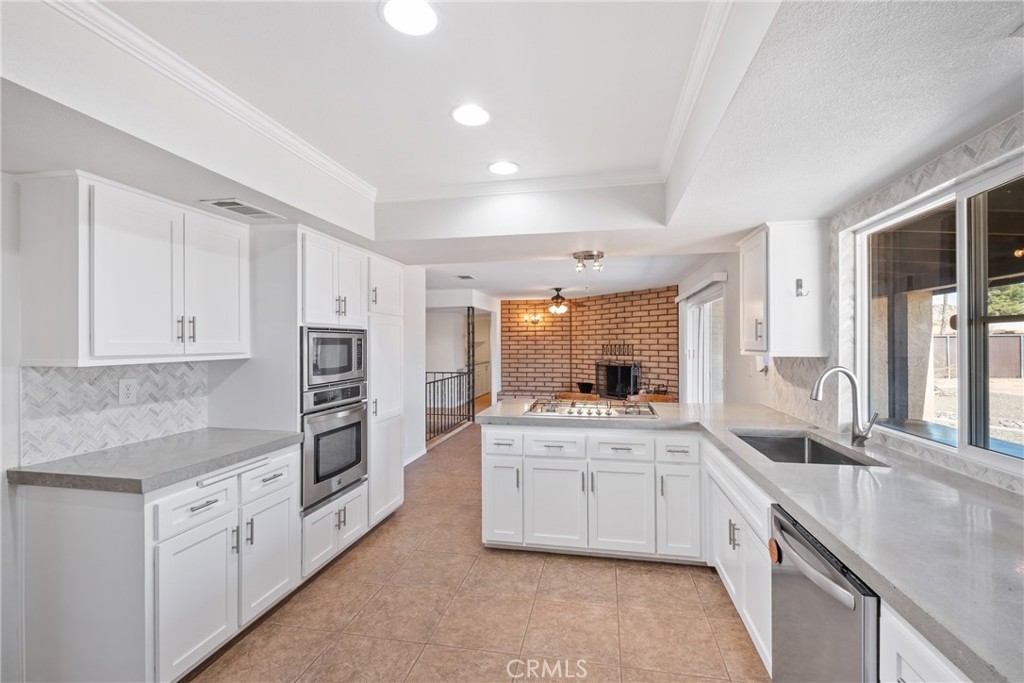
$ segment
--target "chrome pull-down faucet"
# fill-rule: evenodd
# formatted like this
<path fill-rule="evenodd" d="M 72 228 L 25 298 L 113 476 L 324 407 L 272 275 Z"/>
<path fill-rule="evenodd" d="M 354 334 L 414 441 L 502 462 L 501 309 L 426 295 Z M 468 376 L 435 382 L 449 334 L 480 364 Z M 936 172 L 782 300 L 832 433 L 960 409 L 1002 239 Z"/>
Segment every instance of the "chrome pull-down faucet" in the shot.
<path fill-rule="evenodd" d="M 818 378 L 810 395 L 811 400 L 821 401 L 824 382 L 830 375 L 837 373 L 845 375 L 851 383 L 852 394 L 853 418 L 851 428 L 851 444 L 856 447 L 864 446 L 871 434 L 874 425 L 879 415 L 877 411 L 873 414 L 866 427 L 862 425 L 859 409 L 859 386 L 855 375 L 848 368 L 841 366 L 834 366 L 824 370 Z"/>

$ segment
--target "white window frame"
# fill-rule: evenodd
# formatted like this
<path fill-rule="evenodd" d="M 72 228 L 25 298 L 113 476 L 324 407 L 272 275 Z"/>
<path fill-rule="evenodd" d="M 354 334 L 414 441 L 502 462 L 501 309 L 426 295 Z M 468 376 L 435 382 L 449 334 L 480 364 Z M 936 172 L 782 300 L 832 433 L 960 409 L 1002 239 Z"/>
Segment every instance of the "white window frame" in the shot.
<path fill-rule="evenodd" d="M 963 178 L 948 182 L 901 204 L 896 210 L 874 216 L 845 230 L 855 237 L 855 365 L 856 374 L 869 382 L 869 281 L 867 239 L 869 235 L 893 227 L 951 202 L 955 203 L 956 216 L 957 272 L 957 295 L 958 307 L 968 300 L 967 200 L 971 197 L 1004 184 L 1022 175 L 1021 152 L 1009 158 Z M 970 443 L 970 373 L 958 370 L 957 390 L 958 394 L 957 443 L 955 447 L 879 424 L 875 428 L 887 435 L 1003 471 L 1020 475 L 1024 470 L 1024 460 L 975 446 Z M 958 366 L 967 368 L 969 334 L 957 334 Z M 868 415 L 870 403 L 870 388 L 861 393 L 859 411 Z"/>
<path fill-rule="evenodd" d="M 682 300 L 683 310 L 680 317 L 683 330 L 681 338 L 684 342 L 682 346 L 686 369 L 683 393 L 686 403 L 696 403 L 704 401 L 697 394 L 700 383 L 695 381 L 694 370 L 697 363 L 696 354 L 691 355 L 691 350 L 696 350 L 694 346 L 697 330 L 692 329 L 690 323 L 693 310 L 719 299 L 725 304 L 725 287 L 723 282 L 717 282 Z M 722 388 L 724 397 L 724 385 Z"/>

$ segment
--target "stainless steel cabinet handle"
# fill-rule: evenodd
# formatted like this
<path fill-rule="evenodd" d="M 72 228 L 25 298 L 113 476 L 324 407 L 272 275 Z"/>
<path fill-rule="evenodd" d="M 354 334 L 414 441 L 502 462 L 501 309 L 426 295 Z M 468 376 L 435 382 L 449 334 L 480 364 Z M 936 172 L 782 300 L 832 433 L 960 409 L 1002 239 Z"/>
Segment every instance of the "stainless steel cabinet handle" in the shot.
<path fill-rule="evenodd" d="M 177 321 L 179 329 L 179 332 L 177 336 L 177 340 L 181 342 L 185 342 L 185 329 L 184 331 L 185 323 L 185 316 L 180 316 Z"/>
<path fill-rule="evenodd" d="M 194 513 L 209 507 L 219 502 L 219 499 L 210 499 L 201 504 L 195 505 L 190 507 L 190 511 Z"/>
<path fill-rule="evenodd" d="M 614 446 L 610 448 L 614 452 L 632 452 L 632 447 L 614 447 Z"/>
<path fill-rule="evenodd" d="M 755 340 L 762 340 L 763 334 L 760 330 L 763 326 L 763 322 L 759 319 L 755 319 L 754 324 L 754 336 Z"/>
<path fill-rule="evenodd" d="M 340 316 L 342 315 L 341 296 L 336 297 L 335 315 Z"/>
<path fill-rule="evenodd" d="M 373 410 L 372 412 L 373 416 L 377 416 L 378 412 L 378 400 L 374 398 L 373 403 Z"/>
<path fill-rule="evenodd" d="M 377 294 L 378 288 L 373 286 L 372 291 L 372 301 L 373 305 L 378 303 L 378 298 Z"/>
<path fill-rule="evenodd" d="M 682 447 L 680 448 L 666 448 L 666 454 L 689 454 L 689 447 Z"/>
<path fill-rule="evenodd" d="M 239 551 L 239 532 L 240 530 L 238 526 L 236 526 L 231 530 L 232 538 L 232 545 L 231 550 L 236 553 L 240 552 Z"/>
<path fill-rule="evenodd" d="M 592 493 L 596 493 L 595 486 L 595 473 L 591 472 L 590 476 L 591 480 L 591 491 Z"/>
<path fill-rule="evenodd" d="M 341 311 L 340 316 L 347 316 L 347 297 L 341 297 Z"/>
<path fill-rule="evenodd" d="M 341 528 L 341 511 L 340 509 L 335 512 L 336 523 L 335 521 L 335 528 L 340 530 Z"/>
<path fill-rule="evenodd" d="M 660 494 L 663 498 L 665 495 L 665 479 L 664 475 L 660 475 Z"/>
<path fill-rule="evenodd" d="M 514 441 L 496 440 L 493 442 L 495 446 L 507 447 L 511 447 L 514 445 Z"/>
<path fill-rule="evenodd" d="M 519 468 L 516 468 L 516 488 L 519 489 L 520 487 L 520 472 Z"/>
<path fill-rule="evenodd" d="M 586 474 L 585 472 L 581 472 L 581 491 L 586 494 Z"/>
<path fill-rule="evenodd" d="M 250 518 L 246 523 L 248 530 L 247 542 L 250 546 L 254 544 L 254 518 Z"/>
<path fill-rule="evenodd" d="M 543 444 L 544 449 L 553 449 L 564 450 L 564 445 L 562 444 Z"/>
<path fill-rule="evenodd" d="M 190 336 L 190 341 L 194 343 L 197 341 L 197 319 L 195 315 L 190 318 L 190 327 L 191 331 Z"/>
<path fill-rule="evenodd" d="M 267 483 L 273 481 L 279 478 L 284 476 L 284 472 L 279 472 L 274 474 L 267 477 L 262 478 L 261 483 Z"/>
<path fill-rule="evenodd" d="M 735 537 L 734 539 L 735 526 L 731 519 L 727 521 L 729 526 L 728 537 L 728 542 L 731 548 L 735 549 Z"/>
<path fill-rule="evenodd" d="M 342 513 L 342 518 L 341 522 L 342 526 L 347 526 L 347 505 L 342 508 L 341 515 Z"/>

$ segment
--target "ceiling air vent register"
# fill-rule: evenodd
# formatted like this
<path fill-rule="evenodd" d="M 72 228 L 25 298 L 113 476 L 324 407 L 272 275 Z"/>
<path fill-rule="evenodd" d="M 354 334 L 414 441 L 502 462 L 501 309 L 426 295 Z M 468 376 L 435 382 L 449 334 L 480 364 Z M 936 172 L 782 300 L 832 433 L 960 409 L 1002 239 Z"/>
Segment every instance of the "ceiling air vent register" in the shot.
<path fill-rule="evenodd" d="M 228 198 L 226 199 L 208 199 L 200 200 L 201 203 L 240 215 L 248 219 L 262 219 L 285 220 L 282 216 L 270 212 L 234 198 Z"/>

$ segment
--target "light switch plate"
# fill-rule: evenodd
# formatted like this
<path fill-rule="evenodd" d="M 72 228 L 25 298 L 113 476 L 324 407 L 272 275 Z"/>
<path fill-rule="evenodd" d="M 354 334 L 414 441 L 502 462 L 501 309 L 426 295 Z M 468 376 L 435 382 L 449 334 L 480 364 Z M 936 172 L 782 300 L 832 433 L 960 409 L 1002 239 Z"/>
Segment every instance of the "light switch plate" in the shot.
<path fill-rule="evenodd" d="M 138 380 L 134 378 L 125 378 L 119 380 L 119 389 L 118 393 L 119 405 L 129 405 L 137 403 L 138 385 Z"/>

